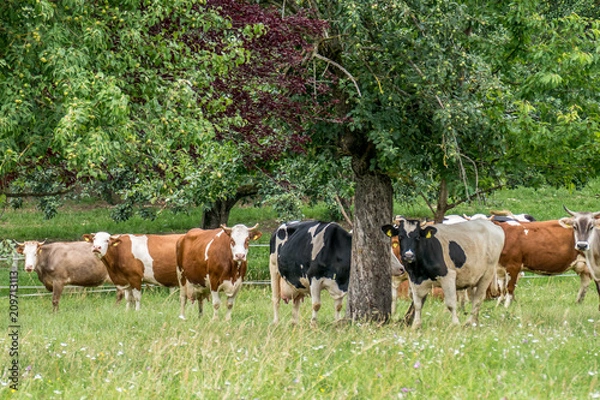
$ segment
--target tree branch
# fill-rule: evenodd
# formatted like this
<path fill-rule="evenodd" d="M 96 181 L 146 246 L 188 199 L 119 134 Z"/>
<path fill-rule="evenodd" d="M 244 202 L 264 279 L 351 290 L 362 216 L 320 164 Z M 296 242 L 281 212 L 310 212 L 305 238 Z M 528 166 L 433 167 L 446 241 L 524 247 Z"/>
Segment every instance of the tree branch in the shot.
<path fill-rule="evenodd" d="M 54 192 L 22 192 L 18 193 L 6 192 L 0 192 L 1 195 L 5 195 L 8 198 L 15 198 L 32 197 L 37 198 L 41 197 L 58 196 L 64 195 L 68 193 L 72 192 L 72 188 Z"/>
<path fill-rule="evenodd" d="M 324 61 L 336 67 L 342 71 L 353 83 L 358 93 L 358 97 L 362 97 L 362 95 L 359 87 L 354 77 L 342 66 L 336 62 L 325 57 L 321 55 L 317 52 L 315 47 L 315 51 L 313 53 L 313 57 Z"/>
<path fill-rule="evenodd" d="M 352 220 L 348 215 L 346 212 L 344 207 L 337 193 L 335 195 L 336 204 L 337 203 L 344 218 L 349 225 L 350 227 L 351 230 L 353 226 Z"/>

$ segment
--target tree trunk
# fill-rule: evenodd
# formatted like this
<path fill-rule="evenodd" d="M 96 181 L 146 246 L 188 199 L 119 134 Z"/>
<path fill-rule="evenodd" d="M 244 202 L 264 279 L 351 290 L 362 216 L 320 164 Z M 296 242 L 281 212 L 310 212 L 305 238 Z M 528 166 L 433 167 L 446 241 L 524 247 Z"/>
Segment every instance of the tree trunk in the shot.
<path fill-rule="evenodd" d="M 204 229 L 212 229 L 217 228 L 221 226 L 221 224 L 227 224 L 229 216 L 231 210 L 238 200 L 235 198 L 226 198 L 228 199 L 218 200 L 213 204 L 211 208 L 206 209 L 203 213 L 203 215 L 201 227 Z"/>
<path fill-rule="evenodd" d="M 445 178 L 441 179 L 440 187 L 438 192 L 438 196 L 437 205 L 434 218 L 434 223 L 441 223 L 443 220 L 446 212 L 448 208 L 448 193 L 447 182 Z"/>
<path fill-rule="evenodd" d="M 229 197 L 225 199 L 219 199 L 209 208 L 204 211 L 201 226 L 204 229 L 212 229 L 217 228 L 222 224 L 227 224 L 229 216 L 231 210 L 237 203 L 241 199 L 255 195 L 258 193 L 258 188 L 253 185 L 245 185 L 239 187 L 233 197 Z"/>
<path fill-rule="evenodd" d="M 348 296 L 347 317 L 354 321 L 366 321 L 385 322 L 389 320 L 391 312 L 391 284 L 390 241 L 381 230 L 381 226 L 392 221 L 393 203 L 393 190 L 390 178 L 380 173 L 369 170 L 357 159 L 352 161 L 355 174 L 355 207 L 353 229 L 351 271 Z"/>

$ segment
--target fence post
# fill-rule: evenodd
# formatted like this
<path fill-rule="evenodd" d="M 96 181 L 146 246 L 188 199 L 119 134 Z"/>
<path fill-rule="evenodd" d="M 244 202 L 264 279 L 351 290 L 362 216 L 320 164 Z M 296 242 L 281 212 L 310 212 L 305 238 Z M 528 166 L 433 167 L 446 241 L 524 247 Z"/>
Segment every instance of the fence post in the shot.
<path fill-rule="evenodd" d="M 11 272 L 19 273 L 18 272 L 18 259 L 19 257 L 16 252 L 13 252 L 13 259 L 12 257 L 13 263 L 12 262 Z"/>

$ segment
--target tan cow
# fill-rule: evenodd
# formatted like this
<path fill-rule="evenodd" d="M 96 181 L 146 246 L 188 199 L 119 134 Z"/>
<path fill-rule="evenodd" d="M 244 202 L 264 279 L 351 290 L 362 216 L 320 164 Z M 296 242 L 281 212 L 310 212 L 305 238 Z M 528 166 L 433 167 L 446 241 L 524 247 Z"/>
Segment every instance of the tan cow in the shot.
<path fill-rule="evenodd" d="M 247 256 L 249 241 L 259 239 L 263 233 L 257 231 L 258 224 L 250 228 L 240 224 L 230 227 L 223 225 L 219 228 L 208 230 L 197 228 L 192 229 L 179 239 L 176 249 L 177 255 L 177 270 L 180 288 L 180 318 L 185 319 L 185 305 L 188 298 L 193 301 L 198 299 L 199 314 L 202 315 L 202 303 L 211 294 L 214 312 L 213 319 L 217 318 L 221 302 L 218 292 L 223 291 L 227 297 L 227 305 L 226 320 L 230 320 L 232 308 L 236 297 L 240 289 L 247 270 Z"/>
<path fill-rule="evenodd" d="M 127 303 L 127 309 L 133 307 L 139 311 L 141 303 L 141 287 L 143 282 L 169 287 L 178 287 L 176 248 L 177 241 L 184 234 L 154 235 L 135 235 L 131 234 L 113 235 L 106 232 L 100 232 L 93 234 L 83 234 L 85 240 L 93 243 L 90 250 L 104 263 L 111 279 L 117 287 L 125 290 L 125 296 Z"/>
<path fill-rule="evenodd" d="M 573 212 L 563 205 L 564 209 L 571 216 L 559 219 L 559 223 L 573 232 L 573 243 L 575 250 L 580 251 L 584 254 L 588 271 L 594 280 L 599 294 L 600 294 L 600 236 L 597 234 L 600 227 L 600 212 Z"/>
<path fill-rule="evenodd" d="M 65 285 L 88 287 L 100 286 L 106 282 L 111 282 L 106 268 L 91 252 L 91 244 L 84 242 L 58 242 L 47 244 L 35 241 L 28 241 L 16 244 L 16 252 L 25 256 L 25 272 L 36 271 L 39 279 L 49 291 L 53 292 L 53 310 L 58 311 L 60 298 Z M 124 292 L 117 290 L 117 303 L 121 300 Z"/>

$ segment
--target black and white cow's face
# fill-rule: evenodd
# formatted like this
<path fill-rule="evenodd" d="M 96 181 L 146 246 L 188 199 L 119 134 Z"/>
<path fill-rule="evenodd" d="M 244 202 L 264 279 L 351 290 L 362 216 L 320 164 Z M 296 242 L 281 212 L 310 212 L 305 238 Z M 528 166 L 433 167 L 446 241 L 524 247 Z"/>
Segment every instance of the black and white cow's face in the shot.
<path fill-rule="evenodd" d="M 428 239 L 436 235 L 437 229 L 431 226 L 421 227 L 421 221 L 415 220 L 410 220 L 402 219 L 397 226 L 387 225 L 383 226 L 382 229 L 384 233 L 389 236 L 397 236 L 400 244 L 402 262 L 407 264 L 415 262 L 417 257 L 419 244 L 422 238 Z"/>
<path fill-rule="evenodd" d="M 571 228 L 574 230 L 575 246 L 576 250 L 585 252 L 589 250 L 591 246 L 589 245 L 597 238 L 597 231 L 594 229 L 600 227 L 600 212 L 572 212 L 565 207 L 565 209 L 572 217 L 566 217 L 559 220 L 560 225 L 567 228 Z"/>

